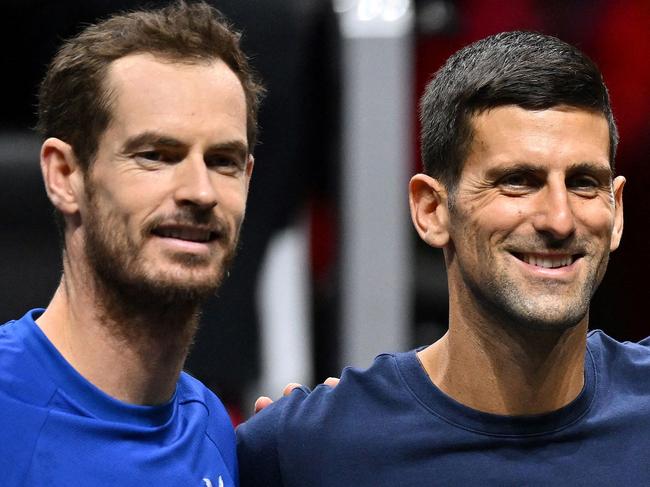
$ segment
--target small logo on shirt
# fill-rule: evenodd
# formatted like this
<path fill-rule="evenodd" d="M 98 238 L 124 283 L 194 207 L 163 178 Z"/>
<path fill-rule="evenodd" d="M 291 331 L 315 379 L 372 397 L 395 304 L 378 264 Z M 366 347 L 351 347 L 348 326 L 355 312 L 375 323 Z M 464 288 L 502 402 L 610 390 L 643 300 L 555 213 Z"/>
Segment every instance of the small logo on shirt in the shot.
<path fill-rule="evenodd" d="M 204 478 L 202 479 L 205 485 L 205 487 L 214 487 L 211 480 L 208 478 Z M 220 475 L 218 478 L 218 487 L 224 487 L 224 483 L 222 478 Z"/>

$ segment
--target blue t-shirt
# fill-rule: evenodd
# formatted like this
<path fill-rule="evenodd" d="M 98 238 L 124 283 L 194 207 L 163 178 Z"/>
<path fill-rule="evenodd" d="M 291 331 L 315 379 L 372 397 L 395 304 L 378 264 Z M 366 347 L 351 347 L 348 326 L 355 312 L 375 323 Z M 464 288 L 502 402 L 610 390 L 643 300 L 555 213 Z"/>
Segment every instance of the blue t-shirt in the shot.
<path fill-rule="evenodd" d="M 378 487 L 450 485 L 547 486 L 568 485 L 630 486 L 650 484 L 650 342 L 618 343 L 601 332 L 594 332 L 589 335 L 585 364 L 585 385 L 578 397 L 566 407 L 552 413 L 530 416 L 503 416 L 484 413 L 462 406 L 433 385 L 413 352 L 380 355 L 368 370 L 345 369 L 338 387 L 317 386 L 312 393 L 299 389 L 261 412 L 238 429 L 238 453 L 242 487 L 255 486 L 331 486 Z"/>
<path fill-rule="evenodd" d="M 169 403 L 155 407 L 131 405 L 115 400 L 95 387 L 75 371 L 60 354 L 34 322 L 42 310 L 32 310 L 22 318 L 0 327 L 0 485 L 4 487 L 23 486 L 73 487 L 78 486 L 134 486 L 222 487 L 238 485 L 234 432 L 225 409 L 216 396 L 195 379 L 183 373 L 178 381 L 175 395 Z"/>

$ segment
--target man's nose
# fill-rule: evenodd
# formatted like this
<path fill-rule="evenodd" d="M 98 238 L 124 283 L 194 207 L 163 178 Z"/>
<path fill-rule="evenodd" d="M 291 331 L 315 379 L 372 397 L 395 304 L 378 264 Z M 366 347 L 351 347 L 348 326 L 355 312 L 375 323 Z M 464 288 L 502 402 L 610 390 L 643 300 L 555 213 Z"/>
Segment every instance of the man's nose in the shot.
<path fill-rule="evenodd" d="M 536 200 L 537 207 L 535 213 L 533 224 L 537 231 L 548 234 L 556 239 L 564 239 L 572 235 L 575 231 L 576 225 L 573 205 L 568 191 L 564 182 L 546 185 L 538 194 Z"/>
<path fill-rule="evenodd" d="M 192 205 L 207 209 L 209 209 L 217 205 L 218 201 L 218 196 L 214 179 L 202 156 L 188 155 L 183 161 L 176 165 L 174 177 L 175 177 L 175 198 L 178 204 L 183 205 Z"/>

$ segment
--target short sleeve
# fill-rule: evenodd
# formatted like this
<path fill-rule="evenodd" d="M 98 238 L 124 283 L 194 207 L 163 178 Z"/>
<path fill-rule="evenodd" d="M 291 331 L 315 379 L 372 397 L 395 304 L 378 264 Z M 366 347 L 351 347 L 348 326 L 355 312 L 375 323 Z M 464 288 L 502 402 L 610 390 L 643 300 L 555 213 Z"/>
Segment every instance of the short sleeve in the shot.
<path fill-rule="evenodd" d="M 238 427 L 236 431 L 237 439 L 237 452 L 239 467 L 240 487 L 266 486 L 270 487 L 283 485 L 281 478 L 278 454 L 278 429 L 282 414 L 284 401 L 280 400 L 269 406 Z"/>

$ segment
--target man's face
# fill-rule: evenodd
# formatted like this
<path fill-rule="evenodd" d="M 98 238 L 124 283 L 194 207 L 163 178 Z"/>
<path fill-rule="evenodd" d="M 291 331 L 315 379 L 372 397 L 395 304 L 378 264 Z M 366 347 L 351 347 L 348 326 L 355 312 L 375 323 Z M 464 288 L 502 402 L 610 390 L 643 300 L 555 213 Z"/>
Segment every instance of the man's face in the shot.
<path fill-rule="evenodd" d="M 575 325 L 587 316 L 590 300 L 606 270 L 609 252 L 617 248 L 622 227 L 622 177 L 613 181 L 609 161 L 609 134 L 606 119 L 600 114 L 567 107 L 536 111 L 526 110 L 516 106 L 505 106 L 489 110 L 473 118 L 474 135 L 449 214 L 450 243 L 447 249 L 451 292 L 456 294 L 461 305 L 468 299 L 497 319 L 538 329 L 564 329 Z"/>
<path fill-rule="evenodd" d="M 147 54 L 136 54 L 119 59 L 110 66 L 107 85 L 113 94 L 112 121 L 100 140 L 96 158 L 85 178 L 86 199 L 80 210 L 86 253 L 96 276 L 104 285 L 143 293 L 142 298 L 151 297 L 170 302 L 177 299 L 193 301 L 202 299 L 215 291 L 234 252 L 244 213 L 252 160 L 247 153 L 246 106 L 242 85 L 232 71 L 221 61 L 208 64 L 181 64 L 159 59 Z"/>

